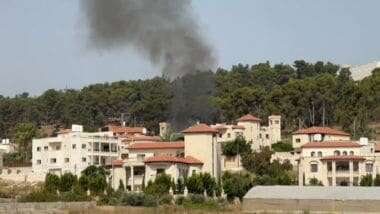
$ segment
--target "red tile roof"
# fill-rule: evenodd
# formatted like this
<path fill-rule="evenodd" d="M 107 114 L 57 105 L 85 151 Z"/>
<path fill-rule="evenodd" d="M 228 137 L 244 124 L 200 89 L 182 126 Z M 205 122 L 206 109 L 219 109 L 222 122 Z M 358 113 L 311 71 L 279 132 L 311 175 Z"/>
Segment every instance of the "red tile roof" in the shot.
<path fill-rule="evenodd" d="M 250 114 L 246 114 L 248 115 L 245 115 L 241 117 L 238 119 L 237 120 L 238 122 L 253 121 L 260 121 L 262 120 Z"/>
<path fill-rule="evenodd" d="M 111 165 L 116 166 L 122 166 L 123 164 L 123 160 L 119 159 L 115 160 L 113 160 Z"/>
<path fill-rule="evenodd" d="M 111 131 L 118 134 L 133 134 L 138 133 L 143 134 L 144 130 L 144 127 L 129 127 L 119 126 L 109 125 L 105 127 L 108 128 L 108 131 Z"/>
<path fill-rule="evenodd" d="M 330 128 L 331 127 L 317 127 L 316 126 L 312 127 L 303 129 L 300 129 L 292 133 L 295 134 L 320 134 L 337 135 L 346 136 L 350 136 L 350 134 L 346 133 L 346 132 Z"/>
<path fill-rule="evenodd" d="M 232 129 L 245 129 L 245 127 L 244 126 L 234 125 L 233 124 Z"/>
<path fill-rule="evenodd" d="M 219 130 L 226 129 L 228 128 L 224 125 L 219 125 L 212 128 Z"/>
<path fill-rule="evenodd" d="M 360 156 L 350 155 L 345 155 L 347 156 L 342 155 L 340 156 L 327 156 L 320 159 L 323 160 L 365 160 L 365 158 Z"/>
<path fill-rule="evenodd" d="M 217 131 L 216 129 L 212 128 L 206 124 L 200 123 L 201 124 L 197 124 L 186 129 L 181 132 L 183 133 L 216 133 Z"/>
<path fill-rule="evenodd" d="M 167 142 L 158 142 L 146 141 L 142 141 L 140 142 L 134 143 L 129 146 L 128 149 L 183 149 L 184 147 L 184 143 L 183 141 Z"/>
<path fill-rule="evenodd" d="M 375 152 L 380 152 L 380 143 L 376 143 L 374 144 L 375 146 Z"/>
<path fill-rule="evenodd" d="M 300 147 L 305 148 L 327 148 L 344 147 L 361 147 L 361 145 L 356 142 L 352 141 L 326 141 L 318 142 L 320 141 L 316 141 L 314 142 L 310 142 L 305 144 Z"/>
<path fill-rule="evenodd" d="M 201 161 L 191 156 L 183 157 L 178 157 L 167 155 L 156 155 L 158 156 L 149 157 L 144 160 L 145 163 L 149 163 L 166 162 L 178 163 L 189 164 L 197 164 L 195 165 L 203 164 Z"/>

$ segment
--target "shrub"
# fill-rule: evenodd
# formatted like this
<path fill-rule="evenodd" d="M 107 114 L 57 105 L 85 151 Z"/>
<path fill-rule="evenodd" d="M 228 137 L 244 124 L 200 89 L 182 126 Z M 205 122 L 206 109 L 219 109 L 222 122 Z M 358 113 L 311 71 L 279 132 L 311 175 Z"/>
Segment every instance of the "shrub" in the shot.
<path fill-rule="evenodd" d="M 178 196 L 175 201 L 175 204 L 178 205 L 183 205 L 183 204 L 186 199 L 184 196 Z"/>
<path fill-rule="evenodd" d="M 99 166 L 100 167 L 93 166 L 89 166 L 84 171 L 83 169 L 82 174 L 79 180 L 80 186 L 85 190 L 90 189 L 91 193 L 98 194 L 103 193 L 107 186 L 107 180 L 106 182 L 107 173 L 103 167 Z"/>
<path fill-rule="evenodd" d="M 373 184 L 373 182 L 372 175 L 368 174 L 363 176 L 362 175 L 360 182 L 360 186 L 372 186 Z"/>
<path fill-rule="evenodd" d="M 59 198 L 57 194 L 51 191 L 43 190 L 39 190 L 30 193 L 26 195 L 22 196 L 17 200 L 20 202 L 52 202 L 59 201 Z"/>
<path fill-rule="evenodd" d="M 311 178 L 309 181 L 309 185 L 312 186 L 323 186 L 322 182 L 320 181 L 316 178 Z"/>
<path fill-rule="evenodd" d="M 205 195 L 199 194 L 191 194 L 190 196 L 190 200 L 192 203 L 201 204 L 199 203 L 204 203 L 206 200 L 204 196 Z"/>
<path fill-rule="evenodd" d="M 59 189 L 60 184 L 60 180 L 59 176 L 58 176 L 54 174 L 48 173 L 45 178 L 45 189 L 50 192 L 56 193 L 57 189 Z"/>
<path fill-rule="evenodd" d="M 77 181 L 77 177 L 71 173 L 66 173 L 61 176 L 60 181 L 59 190 L 62 192 L 66 192 L 71 190 L 73 186 Z"/>
<path fill-rule="evenodd" d="M 121 201 L 120 201 L 122 205 L 137 206 L 145 206 L 149 207 L 156 206 L 157 204 L 156 196 L 155 198 L 153 195 L 149 195 L 142 193 L 124 193 L 121 197 Z"/>
<path fill-rule="evenodd" d="M 380 186 L 380 175 L 378 174 L 376 174 L 376 176 L 374 180 L 374 186 Z"/>
<path fill-rule="evenodd" d="M 294 149 L 291 143 L 279 141 L 280 142 L 275 143 L 271 145 L 272 150 L 276 152 L 286 152 L 293 151 Z"/>
<path fill-rule="evenodd" d="M 188 178 L 187 177 L 186 184 L 187 188 L 189 192 L 189 193 L 198 194 L 203 194 L 204 190 L 204 186 L 203 184 L 202 177 L 198 174 L 194 173 L 193 175 Z"/>
<path fill-rule="evenodd" d="M 167 194 L 168 195 L 164 195 L 159 198 L 159 203 L 160 205 L 167 204 L 172 204 L 173 200 L 173 197 L 172 196 Z"/>
<path fill-rule="evenodd" d="M 87 191 L 89 188 L 89 180 L 87 176 L 83 175 L 79 178 L 78 182 L 79 184 L 79 186 L 83 189 L 81 190 Z"/>
<path fill-rule="evenodd" d="M 158 175 L 154 181 L 149 181 L 147 186 L 144 191 L 146 194 L 155 195 L 159 195 L 168 194 L 171 186 L 172 184 L 170 176 L 165 174 L 160 174 L 162 175 Z"/>

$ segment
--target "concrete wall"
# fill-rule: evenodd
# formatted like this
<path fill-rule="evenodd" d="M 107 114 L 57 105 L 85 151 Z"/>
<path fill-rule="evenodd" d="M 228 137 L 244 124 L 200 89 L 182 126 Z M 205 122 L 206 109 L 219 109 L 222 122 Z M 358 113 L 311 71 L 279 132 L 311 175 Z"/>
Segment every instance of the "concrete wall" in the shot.
<path fill-rule="evenodd" d="M 243 213 L 302 213 L 306 212 L 315 213 L 340 213 L 344 212 L 361 213 L 378 213 L 380 209 L 380 201 L 376 200 L 314 200 L 280 199 L 245 199 L 243 202 L 242 209 Z"/>

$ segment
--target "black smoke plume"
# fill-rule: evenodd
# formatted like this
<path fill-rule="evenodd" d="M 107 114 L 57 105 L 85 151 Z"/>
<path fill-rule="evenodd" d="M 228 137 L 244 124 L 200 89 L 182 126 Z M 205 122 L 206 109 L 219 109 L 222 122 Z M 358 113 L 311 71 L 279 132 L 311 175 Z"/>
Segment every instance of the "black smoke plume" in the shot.
<path fill-rule="evenodd" d="M 215 67 L 215 59 L 212 51 L 210 47 L 204 40 L 200 32 L 193 13 L 190 0 L 81 0 L 81 6 L 85 14 L 89 30 L 89 37 L 91 46 L 96 48 L 105 49 L 114 49 L 128 47 L 133 48 L 148 58 L 153 64 L 162 66 L 163 75 L 171 79 L 190 73 L 212 69 Z"/>

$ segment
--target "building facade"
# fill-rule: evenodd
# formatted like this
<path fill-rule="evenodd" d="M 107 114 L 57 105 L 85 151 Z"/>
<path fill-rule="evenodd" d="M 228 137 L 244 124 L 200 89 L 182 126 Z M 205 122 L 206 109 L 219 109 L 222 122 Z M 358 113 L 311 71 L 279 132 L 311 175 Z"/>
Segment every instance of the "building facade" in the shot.
<path fill-rule="evenodd" d="M 66 172 L 70 172 L 79 176 L 82 170 L 91 165 L 103 166 L 111 164 L 111 162 L 119 157 L 118 148 L 119 141 L 117 137 L 114 137 L 112 132 L 99 132 L 91 133 L 83 132 L 83 127 L 79 125 L 73 125 L 71 130 L 60 133 L 55 137 L 37 139 L 33 139 L 32 146 L 32 171 L 36 174 L 45 175 L 48 173 L 52 173 L 60 175 Z"/>

